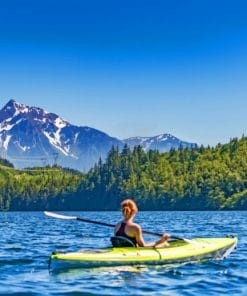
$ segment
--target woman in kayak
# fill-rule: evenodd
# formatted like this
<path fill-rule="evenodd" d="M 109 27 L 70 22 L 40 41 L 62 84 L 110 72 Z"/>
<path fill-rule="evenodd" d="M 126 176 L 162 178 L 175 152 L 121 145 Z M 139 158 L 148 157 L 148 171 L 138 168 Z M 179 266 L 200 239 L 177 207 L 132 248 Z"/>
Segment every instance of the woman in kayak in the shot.
<path fill-rule="evenodd" d="M 134 201 L 130 199 L 126 199 L 121 203 L 122 209 L 122 213 L 124 217 L 124 219 L 118 223 L 115 227 L 115 235 L 116 237 L 120 236 L 126 238 L 132 242 L 135 246 L 142 247 L 164 247 L 169 245 L 167 241 L 170 237 L 170 235 L 169 234 L 165 234 L 157 241 L 149 243 L 146 243 L 143 238 L 141 226 L 133 222 L 134 217 L 138 211 L 137 205 Z"/>

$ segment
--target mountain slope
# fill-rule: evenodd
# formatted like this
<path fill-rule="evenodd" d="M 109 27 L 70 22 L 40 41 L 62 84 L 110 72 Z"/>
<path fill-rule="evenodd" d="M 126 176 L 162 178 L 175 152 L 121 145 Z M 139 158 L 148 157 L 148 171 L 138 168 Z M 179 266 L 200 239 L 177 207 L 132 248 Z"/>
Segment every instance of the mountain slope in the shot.
<path fill-rule="evenodd" d="M 69 167 L 82 171 L 86 171 L 96 163 L 100 157 L 104 158 L 112 146 L 122 146 L 122 142 L 115 138 L 113 138 L 102 132 L 92 128 L 75 126 L 64 120 L 54 113 L 49 113 L 40 108 L 33 107 L 29 107 L 23 104 L 18 103 L 11 99 L 0 112 L 0 147 L 1 155 L 11 161 L 16 167 L 21 168 L 29 166 L 53 164 L 57 163 L 62 166 Z"/>

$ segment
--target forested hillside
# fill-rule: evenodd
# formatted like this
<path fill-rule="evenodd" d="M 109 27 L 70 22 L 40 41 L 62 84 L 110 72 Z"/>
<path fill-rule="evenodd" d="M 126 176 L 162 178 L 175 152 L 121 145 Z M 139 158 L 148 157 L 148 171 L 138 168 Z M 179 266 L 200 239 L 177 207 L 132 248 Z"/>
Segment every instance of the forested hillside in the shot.
<path fill-rule="evenodd" d="M 64 200 L 68 195 L 71 197 L 77 189 L 83 178 L 82 174 L 77 174 L 72 170 L 64 170 L 58 167 L 35 168 L 23 170 L 16 170 L 10 167 L 0 166 L 0 210 L 41 210 L 47 208 L 52 208 L 54 209 L 63 207 Z"/>
<path fill-rule="evenodd" d="M 128 197 L 133 197 L 138 203 L 142 209 L 169 210 L 192 210 L 247 209 L 247 138 L 243 136 L 241 140 L 233 139 L 226 145 L 218 145 L 214 148 L 202 148 L 172 150 L 168 153 L 161 154 L 156 151 L 150 151 L 146 153 L 138 146 L 131 152 L 127 146 L 120 152 L 116 149 L 112 149 L 105 164 L 99 163 L 88 175 L 78 195 L 83 199 L 87 198 L 89 203 L 95 201 L 91 206 L 107 209 L 117 208 L 121 199 Z"/>
<path fill-rule="evenodd" d="M 100 160 L 91 171 L 84 175 L 77 172 L 55 167 L 40 168 L 25 170 L 14 170 L 10 164 L 1 162 L 0 173 L 0 204 L 2 210 L 42 210 L 46 209 L 59 210 L 114 210 L 119 209 L 119 204 L 122 199 L 131 197 L 137 201 L 140 209 L 145 210 L 208 210 L 231 209 L 247 209 L 247 138 L 243 137 L 239 140 L 234 138 L 227 144 L 214 147 L 172 150 L 168 153 L 161 153 L 154 151 L 144 152 L 141 147 L 135 147 L 132 151 L 126 146 L 120 151 L 116 148 L 112 148 L 108 155 L 107 159 L 104 163 Z"/>

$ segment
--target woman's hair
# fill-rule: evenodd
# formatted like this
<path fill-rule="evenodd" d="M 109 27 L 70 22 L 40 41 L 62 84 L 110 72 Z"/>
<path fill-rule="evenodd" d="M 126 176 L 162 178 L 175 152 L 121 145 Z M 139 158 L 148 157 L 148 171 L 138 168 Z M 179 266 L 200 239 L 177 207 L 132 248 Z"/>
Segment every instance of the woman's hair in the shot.
<path fill-rule="evenodd" d="M 125 218 L 129 219 L 134 214 L 138 211 L 137 205 L 136 204 L 133 200 L 129 199 L 125 199 L 127 200 L 122 201 L 121 205 L 122 207 L 122 212 Z"/>

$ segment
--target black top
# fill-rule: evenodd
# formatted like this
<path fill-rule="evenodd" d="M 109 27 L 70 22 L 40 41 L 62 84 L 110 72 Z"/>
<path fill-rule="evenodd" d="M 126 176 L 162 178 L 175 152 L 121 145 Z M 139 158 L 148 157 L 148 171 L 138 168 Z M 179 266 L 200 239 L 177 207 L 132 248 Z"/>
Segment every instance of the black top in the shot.
<path fill-rule="evenodd" d="M 118 230 L 115 235 L 118 236 L 126 237 L 128 239 L 132 241 L 135 246 L 137 246 L 137 242 L 135 237 L 131 237 L 129 236 L 125 233 L 125 229 L 126 223 L 122 222 L 119 229 Z"/>

